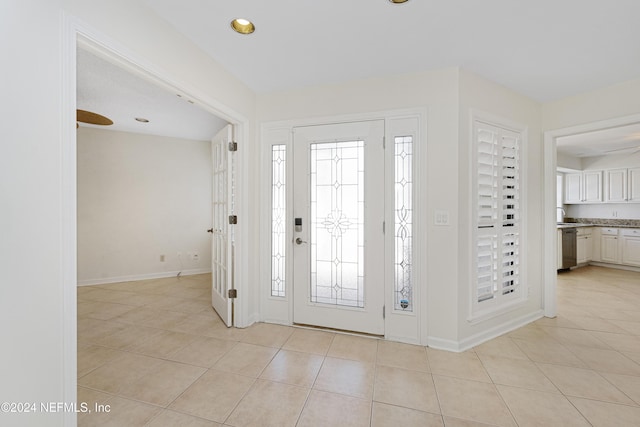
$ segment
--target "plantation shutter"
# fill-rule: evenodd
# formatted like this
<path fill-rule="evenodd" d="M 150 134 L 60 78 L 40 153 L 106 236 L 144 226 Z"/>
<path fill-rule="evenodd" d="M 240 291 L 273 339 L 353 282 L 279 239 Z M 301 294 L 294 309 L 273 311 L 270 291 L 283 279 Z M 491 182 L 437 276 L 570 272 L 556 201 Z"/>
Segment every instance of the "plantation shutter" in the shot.
<path fill-rule="evenodd" d="M 485 306 L 490 300 L 499 305 L 501 300 L 506 300 L 519 289 L 520 211 L 520 147 L 521 137 L 518 133 L 479 121 L 474 121 L 474 138 L 476 153 L 475 220 L 476 224 L 475 245 L 475 306 Z"/>

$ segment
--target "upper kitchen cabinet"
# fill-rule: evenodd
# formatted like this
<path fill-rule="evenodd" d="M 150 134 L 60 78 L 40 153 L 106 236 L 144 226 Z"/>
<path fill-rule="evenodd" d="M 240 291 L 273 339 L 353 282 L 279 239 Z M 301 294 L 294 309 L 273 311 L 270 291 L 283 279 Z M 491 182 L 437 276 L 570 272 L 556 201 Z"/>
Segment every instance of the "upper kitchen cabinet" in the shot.
<path fill-rule="evenodd" d="M 605 170 L 605 202 L 613 203 L 636 202 L 640 202 L 640 168 L 622 168 L 618 169 Z"/>
<path fill-rule="evenodd" d="M 590 203 L 597 203 L 602 202 L 602 180 L 603 172 L 600 170 L 586 171 L 576 173 L 569 173 L 565 174 L 565 204 Z"/>

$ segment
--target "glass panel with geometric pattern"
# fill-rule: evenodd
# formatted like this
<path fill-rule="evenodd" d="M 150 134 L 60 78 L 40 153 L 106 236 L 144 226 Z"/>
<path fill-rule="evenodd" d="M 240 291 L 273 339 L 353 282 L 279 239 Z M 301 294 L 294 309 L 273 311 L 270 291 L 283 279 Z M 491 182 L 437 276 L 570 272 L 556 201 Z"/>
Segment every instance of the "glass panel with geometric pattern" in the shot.
<path fill-rule="evenodd" d="M 272 223 L 272 242 L 271 257 L 272 261 L 271 274 L 271 295 L 277 297 L 285 297 L 285 260 L 286 200 L 286 145 L 274 145 L 272 148 L 272 211 L 271 215 Z"/>
<path fill-rule="evenodd" d="M 310 177 L 311 181 L 310 196 L 311 211 L 310 256 L 310 270 L 311 302 L 363 308 L 365 303 L 364 298 L 364 149 L 364 140 L 312 143 L 310 147 Z"/>
<path fill-rule="evenodd" d="M 395 229 L 394 239 L 395 243 L 395 257 L 394 261 L 395 273 L 395 310 L 413 311 L 412 264 L 412 215 L 413 211 L 412 198 L 413 181 L 412 176 L 413 136 L 399 136 L 394 138 L 395 152 L 395 203 L 394 207 Z"/>

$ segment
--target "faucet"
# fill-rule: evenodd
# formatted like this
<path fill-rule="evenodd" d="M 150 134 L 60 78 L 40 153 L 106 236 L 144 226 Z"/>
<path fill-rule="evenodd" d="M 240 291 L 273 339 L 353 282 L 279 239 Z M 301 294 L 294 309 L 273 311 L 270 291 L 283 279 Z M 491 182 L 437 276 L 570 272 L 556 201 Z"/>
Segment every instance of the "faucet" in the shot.
<path fill-rule="evenodd" d="M 557 209 L 560 209 L 564 217 L 565 214 L 566 216 L 566 212 L 563 207 L 557 207 Z"/>

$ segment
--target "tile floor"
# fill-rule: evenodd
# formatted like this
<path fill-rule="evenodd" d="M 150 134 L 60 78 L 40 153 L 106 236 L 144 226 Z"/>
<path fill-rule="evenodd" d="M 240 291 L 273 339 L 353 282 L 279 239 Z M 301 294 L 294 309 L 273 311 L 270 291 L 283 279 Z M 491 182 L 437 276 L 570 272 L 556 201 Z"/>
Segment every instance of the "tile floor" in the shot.
<path fill-rule="evenodd" d="M 210 307 L 209 275 L 85 287 L 78 288 L 78 400 L 94 408 L 94 403 L 109 405 L 110 413 L 79 414 L 79 426 L 399 426 L 640 426 L 640 273 L 594 267 L 587 267 L 559 275 L 558 318 L 541 320 L 460 354 L 386 341 L 260 323 L 243 330 L 225 328 Z"/>

